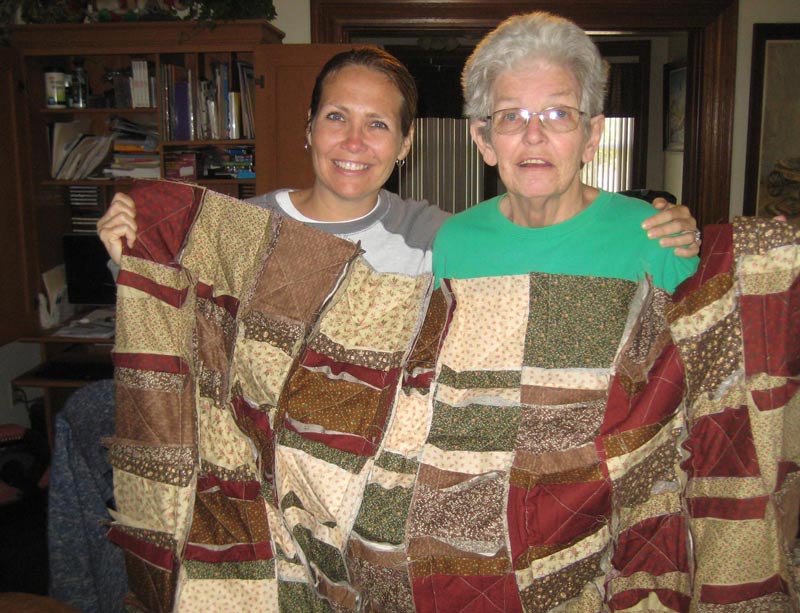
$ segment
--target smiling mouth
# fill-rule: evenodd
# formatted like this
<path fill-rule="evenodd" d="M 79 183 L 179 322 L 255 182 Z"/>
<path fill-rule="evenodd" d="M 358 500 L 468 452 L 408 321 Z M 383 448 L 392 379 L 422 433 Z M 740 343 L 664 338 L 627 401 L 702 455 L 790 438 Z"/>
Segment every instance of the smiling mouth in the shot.
<path fill-rule="evenodd" d="M 522 161 L 519 165 L 522 166 L 549 166 L 550 164 L 544 160 L 538 159 L 527 159 Z"/>
<path fill-rule="evenodd" d="M 339 168 L 350 171 L 357 171 L 366 170 L 369 166 L 368 164 L 346 161 L 336 160 L 332 163 Z"/>

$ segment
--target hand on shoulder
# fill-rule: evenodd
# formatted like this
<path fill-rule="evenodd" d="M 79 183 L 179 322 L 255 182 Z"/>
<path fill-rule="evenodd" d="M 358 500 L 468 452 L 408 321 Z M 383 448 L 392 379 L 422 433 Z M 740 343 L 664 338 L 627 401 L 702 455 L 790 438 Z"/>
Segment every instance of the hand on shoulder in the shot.
<path fill-rule="evenodd" d="M 701 245 L 701 241 L 696 222 L 689 209 L 684 204 L 673 205 L 663 198 L 658 197 L 651 204 L 660 211 L 643 222 L 642 226 L 647 232 L 648 238 L 658 239 L 660 247 L 670 248 L 674 246 L 676 255 L 686 258 L 697 256 Z"/>

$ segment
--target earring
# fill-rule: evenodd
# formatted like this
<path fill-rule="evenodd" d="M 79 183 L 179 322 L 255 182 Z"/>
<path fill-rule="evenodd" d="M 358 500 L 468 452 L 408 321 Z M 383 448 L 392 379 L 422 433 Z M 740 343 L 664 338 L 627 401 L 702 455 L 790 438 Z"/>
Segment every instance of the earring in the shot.
<path fill-rule="evenodd" d="M 406 161 L 405 159 L 397 159 L 396 161 L 396 165 L 398 168 L 402 168 L 405 165 Z"/>
<path fill-rule="evenodd" d="M 310 144 L 306 141 L 303 147 L 305 151 L 309 151 L 311 147 L 310 148 Z"/>

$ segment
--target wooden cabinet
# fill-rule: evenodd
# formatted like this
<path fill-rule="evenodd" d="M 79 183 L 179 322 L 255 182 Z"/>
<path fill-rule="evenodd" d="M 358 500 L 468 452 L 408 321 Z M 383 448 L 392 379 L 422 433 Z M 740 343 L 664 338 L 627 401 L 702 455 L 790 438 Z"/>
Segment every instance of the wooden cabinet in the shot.
<path fill-rule="evenodd" d="M 305 125 L 311 90 L 319 68 L 332 55 L 350 45 L 280 45 L 283 33 L 263 20 L 248 20 L 203 27 L 194 22 L 28 25 L 15 28 L 11 35 L 12 50 L 1 55 L 0 76 L 3 80 L 2 109 L 11 126 L 11 148 L 3 148 L 5 167 L 2 188 L 7 198 L 3 209 L 5 262 L 19 262 L 13 270 L 8 266 L 2 282 L 4 312 L 14 316 L 3 318 L 0 343 L 37 332 L 35 302 L 41 287 L 40 274 L 63 261 L 61 237 L 76 228 L 74 198 L 76 186 L 97 194 L 96 214 L 102 214 L 115 191 L 125 191 L 131 179 L 55 179 L 51 172 L 51 143 L 54 124 L 81 121 L 94 134 L 108 134 L 113 116 L 155 127 L 159 140 L 158 157 L 162 176 L 166 176 L 166 161 L 177 152 L 204 152 L 242 147 L 253 151 L 255 178 L 208 178 L 199 168 L 196 182 L 237 197 L 246 197 L 280 187 L 309 186 L 313 177 L 307 153 L 303 150 Z M 231 72 L 238 61 L 253 65 L 254 87 L 253 108 L 254 132 L 251 138 L 206 138 L 197 133 L 194 138 L 176 140 L 169 129 L 169 106 L 165 103 L 166 65 L 173 65 L 192 72 L 196 81 L 210 78 L 216 66 L 227 63 Z M 56 66 L 70 74 L 80 62 L 87 72 L 89 103 L 86 108 L 48 109 L 44 73 Z M 113 76 L 130 70 L 133 59 L 145 61 L 153 78 L 153 107 L 118 106 L 113 95 Z"/>

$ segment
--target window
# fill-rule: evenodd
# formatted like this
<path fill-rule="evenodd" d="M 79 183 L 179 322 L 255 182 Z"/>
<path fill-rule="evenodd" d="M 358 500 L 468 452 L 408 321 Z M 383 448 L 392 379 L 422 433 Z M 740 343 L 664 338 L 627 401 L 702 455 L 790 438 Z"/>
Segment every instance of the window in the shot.
<path fill-rule="evenodd" d="M 633 148 L 635 128 L 635 119 L 631 117 L 606 117 L 604 129 L 597 152 L 593 160 L 584 166 L 581 172 L 581 180 L 587 184 L 604 190 L 613 192 L 627 190 L 632 188 L 633 157 Z"/>

